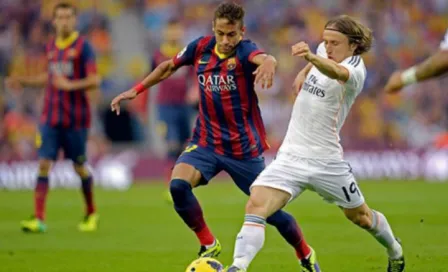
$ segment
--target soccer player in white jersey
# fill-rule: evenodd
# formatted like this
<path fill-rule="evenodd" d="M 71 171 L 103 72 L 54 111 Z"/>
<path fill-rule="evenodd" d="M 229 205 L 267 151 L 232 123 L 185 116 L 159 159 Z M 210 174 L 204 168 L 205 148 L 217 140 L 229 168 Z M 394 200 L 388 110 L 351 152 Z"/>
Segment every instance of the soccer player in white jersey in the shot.
<path fill-rule="evenodd" d="M 441 43 L 438 51 L 419 64 L 411 67 L 404 71 L 396 71 L 392 74 L 387 83 L 385 87 L 385 90 L 390 93 L 398 92 L 405 86 L 409 85 L 432 78 L 436 77 L 448 72 L 448 29 L 444 38 L 444 39 Z"/>
<path fill-rule="evenodd" d="M 371 30 L 346 15 L 334 18 L 327 22 L 323 35 L 324 42 L 319 45 L 317 54 L 313 54 L 305 42 L 300 42 L 292 47 L 292 55 L 302 57 L 310 63 L 299 73 L 294 84 L 301 89 L 296 99 L 287 133 L 275 160 L 261 173 L 251 188 L 251 195 L 246 207 L 245 221 L 236 239 L 233 265 L 226 271 L 230 272 L 245 271 L 263 245 L 265 238 L 265 226 L 266 218 L 300 195 L 306 189 L 316 192 L 326 200 L 334 203 L 341 208 L 348 219 L 371 234 L 382 245 L 386 248 L 389 258 L 387 272 L 400 272 L 404 270 L 404 260 L 402 247 L 394 235 L 385 216 L 380 212 L 370 209 L 366 203 L 348 163 L 343 160 L 343 152 L 339 140 L 339 131 L 357 95 L 361 92 L 366 76 L 366 68 L 360 55 L 370 50 L 373 38 Z M 319 271 L 318 268 L 311 271 Z"/>

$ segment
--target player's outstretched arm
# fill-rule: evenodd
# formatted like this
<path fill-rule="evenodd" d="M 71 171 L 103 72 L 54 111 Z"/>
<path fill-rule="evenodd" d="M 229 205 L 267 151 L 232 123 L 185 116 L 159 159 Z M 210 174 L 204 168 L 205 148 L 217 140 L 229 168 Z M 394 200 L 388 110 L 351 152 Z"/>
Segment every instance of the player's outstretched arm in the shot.
<path fill-rule="evenodd" d="M 308 63 L 298 74 L 296 77 L 292 86 L 292 90 L 294 95 L 298 95 L 298 94 L 300 91 L 304 82 L 305 82 L 306 77 L 311 69 L 312 69 L 313 65 L 312 63 Z"/>
<path fill-rule="evenodd" d="M 385 87 L 385 91 L 390 93 L 394 93 L 399 91 L 405 86 L 409 85 L 432 78 L 436 77 L 448 72 L 448 50 L 440 50 L 434 54 L 421 63 L 410 68 L 404 71 L 396 71 L 392 74 L 387 83 Z"/>
<path fill-rule="evenodd" d="M 6 78 L 5 83 L 8 88 L 15 89 L 23 87 L 44 87 L 47 82 L 48 78 L 48 74 L 47 73 L 43 73 L 36 76 L 14 76 Z"/>
<path fill-rule="evenodd" d="M 293 46 L 292 47 L 292 55 L 302 57 L 304 58 L 312 64 L 322 73 L 330 78 L 345 82 L 349 79 L 349 72 L 346 68 L 341 65 L 330 59 L 324 58 L 312 53 L 307 43 L 303 42 L 300 42 Z"/>
<path fill-rule="evenodd" d="M 251 62 L 257 65 L 258 65 L 258 67 L 254 73 L 255 77 L 254 84 L 258 84 L 260 81 L 262 85 L 262 88 L 270 88 L 272 85 L 277 63 L 276 58 L 271 55 L 263 54 L 259 54 L 252 58 Z"/>
<path fill-rule="evenodd" d="M 163 62 L 156 67 L 143 81 L 132 88 L 122 93 L 114 98 L 111 103 L 111 110 L 116 112 L 118 116 L 120 113 L 120 101 L 125 100 L 129 100 L 133 99 L 140 93 L 169 77 L 178 69 L 172 59 Z"/>

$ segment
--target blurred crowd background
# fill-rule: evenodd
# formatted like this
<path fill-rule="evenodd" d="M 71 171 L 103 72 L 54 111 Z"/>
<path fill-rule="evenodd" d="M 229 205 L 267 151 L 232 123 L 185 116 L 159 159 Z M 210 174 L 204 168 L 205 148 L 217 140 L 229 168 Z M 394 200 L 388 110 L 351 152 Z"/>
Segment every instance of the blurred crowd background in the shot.
<path fill-rule="evenodd" d="M 324 24 L 330 17 L 340 14 L 353 15 L 373 29 L 376 41 L 371 52 L 364 56 L 368 72 L 365 88 L 357 100 L 342 130 L 342 142 L 345 149 L 439 148 L 447 145 L 448 109 L 447 80 L 442 78 L 409 87 L 400 95 L 384 95 L 382 88 L 393 70 L 410 66 L 422 60 L 437 50 L 448 26 L 448 1 L 441 0 L 247 0 L 241 2 L 246 10 L 246 36 L 278 59 L 279 66 L 275 86 L 269 90 L 259 92 L 260 103 L 270 142 L 275 150 L 281 142 L 287 127 L 293 101 L 291 86 L 296 74 L 305 64 L 302 60 L 290 57 L 290 46 L 299 41 L 307 41 L 313 49 L 320 43 Z M 163 153 L 163 146 L 154 117 L 154 94 L 140 97 L 127 105 L 127 109 L 119 119 L 113 118 L 109 110 L 109 103 L 113 96 L 127 89 L 143 78 L 151 69 L 151 55 L 162 41 L 161 32 L 167 22 L 174 18 L 180 19 L 184 28 L 184 35 L 182 39 L 185 44 L 199 36 L 212 34 L 211 23 L 214 9 L 219 1 L 205 0 L 80 0 L 71 2 L 79 8 L 78 28 L 81 33 L 87 36 L 96 51 L 98 69 L 103 79 L 100 93 L 92 97 L 95 121 L 90 135 L 89 152 L 93 156 L 122 146 L 135 146 L 156 154 Z M 3 78 L 8 75 L 34 75 L 42 72 L 46 58 L 44 54 L 44 45 L 53 34 L 51 26 L 52 9 L 57 0 L 0 0 L 0 161 L 13 158 L 26 159 L 35 157 L 34 138 L 37 128 L 43 91 L 39 89 L 9 90 L 5 88 Z"/>

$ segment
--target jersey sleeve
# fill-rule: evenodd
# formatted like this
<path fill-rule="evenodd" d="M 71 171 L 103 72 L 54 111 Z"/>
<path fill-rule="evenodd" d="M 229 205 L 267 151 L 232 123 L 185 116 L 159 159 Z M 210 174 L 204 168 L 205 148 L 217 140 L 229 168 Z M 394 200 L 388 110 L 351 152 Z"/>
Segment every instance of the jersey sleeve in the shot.
<path fill-rule="evenodd" d="M 319 44 L 316 50 L 316 54 L 319 56 L 326 58 L 327 58 L 327 53 L 325 47 L 324 42 L 323 42 Z"/>
<path fill-rule="evenodd" d="M 444 37 L 444 38 L 441 43 L 440 45 L 440 49 L 443 50 L 448 50 L 448 29 Z"/>
<path fill-rule="evenodd" d="M 254 57 L 260 54 L 265 54 L 265 52 L 264 51 L 259 49 L 257 45 L 253 42 L 249 41 L 243 41 L 242 48 L 242 58 L 250 62 L 252 61 Z"/>
<path fill-rule="evenodd" d="M 195 54 L 196 54 L 196 50 L 200 41 L 204 38 L 202 37 L 199 38 L 190 43 L 185 47 L 174 57 L 173 56 L 173 61 L 176 67 L 179 67 L 189 65 L 193 65 L 196 57 Z"/>
<path fill-rule="evenodd" d="M 353 56 L 346 59 L 341 63 L 339 64 L 346 68 L 349 72 L 349 78 L 345 84 L 354 88 L 360 91 L 361 91 L 362 87 L 363 87 L 366 75 L 366 72 L 363 60 L 360 56 Z"/>
<path fill-rule="evenodd" d="M 90 43 L 86 41 L 83 46 L 82 52 L 82 56 L 83 62 L 85 66 L 87 76 L 96 74 L 97 72 L 96 59 L 96 55 Z"/>

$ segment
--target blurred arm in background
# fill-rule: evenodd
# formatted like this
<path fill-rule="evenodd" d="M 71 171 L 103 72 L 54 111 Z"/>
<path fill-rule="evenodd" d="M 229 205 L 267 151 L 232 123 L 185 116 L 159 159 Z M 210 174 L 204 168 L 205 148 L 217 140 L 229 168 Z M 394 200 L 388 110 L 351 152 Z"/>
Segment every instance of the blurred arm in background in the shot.
<path fill-rule="evenodd" d="M 393 93 L 400 91 L 403 87 L 432 78 L 436 77 L 448 72 L 448 30 L 445 37 L 440 46 L 439 50 L 434 54 L 429 57 L 421 63 L 414 66 L 404 71 L 396 71 L 392 74 L 387 83 L 385 87 L 386 92 Z"/>
<path fill-rule="evenodd" d="M 44 87 L 48 80 L 48 75 L 47 73 L 43 73 L 35 76 L 13 76 L 6 78 L 5 82 L 7 87 L 9 88 L 16 89 L 24 87 Z"/>

